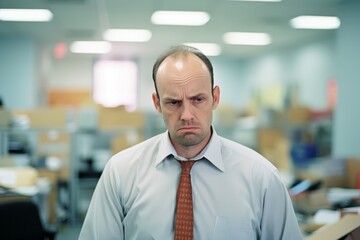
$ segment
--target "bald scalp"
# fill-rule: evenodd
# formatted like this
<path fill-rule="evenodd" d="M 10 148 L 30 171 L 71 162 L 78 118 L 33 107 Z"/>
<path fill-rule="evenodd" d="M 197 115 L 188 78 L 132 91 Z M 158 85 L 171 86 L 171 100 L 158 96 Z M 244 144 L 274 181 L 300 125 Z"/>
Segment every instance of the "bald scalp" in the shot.
<path fill-rule="evenodd" d="M 184 45 L 177 45 L 179 46 L 174 46 L 170 48 L 157 58 L 157 59 L 154 64 L 152 74 L 153 81 L 154 85 L 157 95 L 158 95 L 158 91 L 156 79 L 159 68 L 163 61 L 169 57 L 176 59 L 180 57 L 184 57 L 188 56 L 192 54 L 199 58 L 205 65 L 207 68 L 210 74 L 211 82 L 211 89 L 213 89 L 214 85 L 213 68 L 212 64 L 207 56 L 202 53 L 201 51 L 196 48 Z"/>

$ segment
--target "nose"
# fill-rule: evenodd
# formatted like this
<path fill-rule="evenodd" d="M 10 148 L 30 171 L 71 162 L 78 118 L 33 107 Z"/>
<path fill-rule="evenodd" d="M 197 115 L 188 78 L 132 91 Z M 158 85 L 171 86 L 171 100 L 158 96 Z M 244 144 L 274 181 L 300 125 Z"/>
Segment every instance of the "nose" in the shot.
<path fill-rule="evenodd" d="M 194 118 L 193 109 L 194 111 L 192 104 L 188 102 L 184 101 L 182 105 L 180 119 L 183 121 L 192 121 Z"/>

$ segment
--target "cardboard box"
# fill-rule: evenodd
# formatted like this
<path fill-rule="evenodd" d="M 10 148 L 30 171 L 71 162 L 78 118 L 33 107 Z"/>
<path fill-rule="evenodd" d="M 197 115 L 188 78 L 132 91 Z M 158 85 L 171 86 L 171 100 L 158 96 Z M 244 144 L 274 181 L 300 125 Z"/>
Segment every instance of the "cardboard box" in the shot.
<path fill-rule="evenodd" d="M 322 227 L 313 233 L 313 234 L 306 238 L 306 240 L 336 240 L 340 239 L 349 240 L 353 240 L 360 239 L 360 216 L 358 215 L 352 214 L 348 214 L 343 217 L 338 221 L 333 224 L 326 225 Z"/>
<path fill-rule="evenodd" d="M 126 111 L 122 108 L 100 108 L 99 110 L 98 123 L 100 129 L 104 130 L 108 129 L 125 128 L 144 129 L 145 119 L 144 113 L 140 112 L 128 112 Z"/>
<path fill-rule="evenodd" d="M 275 165 L 279 169 L 287 171 L 292 171 L 292 164 L 289 158 L 289 143 L 286 137 L 284 130 L 275 128 L 262 128 L 257 131 L 258 146 L 258 150 L 260 154 L 261 154 Z"/>
<path fill-rule="evenodd" d="M 309 215 L 314 214 L 317 210 L 322 209 L 329 209 L 331 206 L 329 202 L 328 202 L 326 189 L 322 188 L 321 189 L 308 192 L 305 192 L 297 196 L 292 198 L 293 205 L 295 210 L 302 213 Z"/>
<path fill-rule="evenodd" d="M 37 170 L 31 167 L 2 167 L 4 168 L 0 168 L 0 185 L 10 188 L 32 187 L 36 185 L 38 178 L 38 174 Z"/>
<path fill-rule="evenodd" d="M 119 135 L 113 138 L 111 142 L 111 150 L 112 154 L 115 154 L 138 143 L 145 140 L 143 135 L 140 135 L 135 132 L 133 134 L 123 135 Z"/>
<path fill-rule="evenodd" d="M 66 115 L 66 108 L 57 107 L 55 108 L 42 108 L 36 109 L 29 111 L 15 111 L 13 112 L 14 116 L 25 116 L 29 119 L 31 128 L 61 128 L 65 127 L 67 123 Z"/>
<path fill-rule="evenodd" d="M 71 142 L 71 138 L 70 134 L 66 132 L 62 132 L 54 130 L 50 130 L 52 131 L 42 132 L 38 134 L 38 140 L 36 150 L 36 154 L 39 156 L 46 156 L 45 162 L 45 166 L 51 170 L 55 170 L 60 172 L 60 178 L 64 180 L 69 179 L 68 170 L 70 163 Z M 51 164 L 51 160 L 50 162 L 51 157 L 53 160 Z"/>
<path fill-rule="evenodd" d="M 348 159 L 346 162 L 346 186 L 349 188 L 359 188 L 360 183 L 360 179 L 357 178 L 360 177 L 360 159 Z"/>
<path fill-rule="evenodd" d="M 309 121 L 311 116 L 311 112 L 309 108 L 308 107 L 300 106 L 292 107 L 286 112 L 286 120 L 291 123 L 300 124 L 301 124 L 305 123 Z"/>

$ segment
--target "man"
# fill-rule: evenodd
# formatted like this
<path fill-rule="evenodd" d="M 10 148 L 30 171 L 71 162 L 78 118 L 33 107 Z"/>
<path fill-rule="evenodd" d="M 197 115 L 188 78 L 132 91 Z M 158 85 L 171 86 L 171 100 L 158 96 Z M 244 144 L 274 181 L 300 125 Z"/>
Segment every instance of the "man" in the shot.
<path fill-rule="evenodd" d="M 281 181 L 276 169 L 273 165 L 257 153 L 246 147 L 218 136 L 212 125 L 212 112 L 219 106 L 220 90 L 214 83 L 212 66 L 208 58 L 195 48 L 184 46 L 176 46 L 158 58 L 154 65 L 153 76 L 156 92 L 151 96 L 157 112 L 161 113 L 168 131 L 143 142 L 117 154 L 110 159 L 99 181 L 90 204 L 80 235 L 80 240 L 133 239 L 154 239 L 165 240 L 174 238 L 177 220 L 177 193 L 182 165 L 180 162 L 196 160 L 191 171 L 192 199 L 193 211 L 189 221 L 185 220 L 183 224 L 194 223 L 185 233 L 191 237 L 182 239 L 244 239 L 249 240 L 254 239 L 273 240 L 286 239 L 296 240 L 302 237 L 287 190 Z M 176 235 L 175 239 L 181 239 Z"/>

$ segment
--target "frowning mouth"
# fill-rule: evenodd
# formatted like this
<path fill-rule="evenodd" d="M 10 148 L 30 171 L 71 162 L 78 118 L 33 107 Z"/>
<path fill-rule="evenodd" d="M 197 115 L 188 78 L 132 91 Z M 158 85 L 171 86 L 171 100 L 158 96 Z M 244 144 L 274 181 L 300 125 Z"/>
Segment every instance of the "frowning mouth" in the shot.
<path fill-rule="evenodd" d="M 193 131 L 199 129 L 198 127 L 192 126 L 185 126 L 187 127 L 183 127 L 179 128 L 179 131 Z"/>

